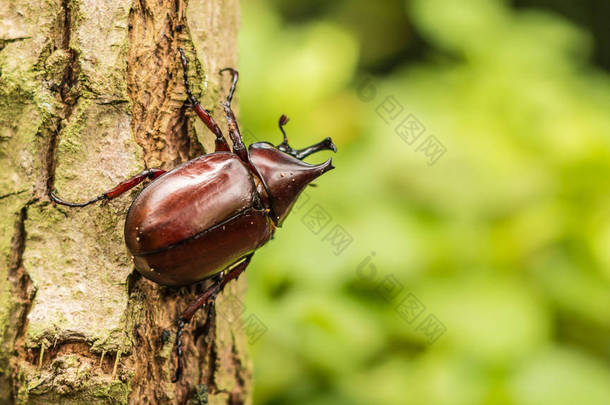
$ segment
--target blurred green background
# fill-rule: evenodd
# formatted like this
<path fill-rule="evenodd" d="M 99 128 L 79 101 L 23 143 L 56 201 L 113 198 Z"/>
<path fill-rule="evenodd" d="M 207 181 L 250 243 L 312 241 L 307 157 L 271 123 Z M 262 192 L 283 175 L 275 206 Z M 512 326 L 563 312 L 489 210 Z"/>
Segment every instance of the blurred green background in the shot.
<path fill-rule="evenodd" d="M 277 120 L 282 112 L 293 118 L 286 128 L 292 145 L 301 148 L 331 135 L 340 150 L 333 158 L 336 169 L 317 180 L 317 188 L 309 188 L 274 240 L 256 255 L 248 271 L 246 315 L 254 314 L 268 329 L 252 343 L 256 404 L 524 404 L 610 404 L 610 96 L 609 1 L 392 0 L 370 1 L 342 0 L 248 0 L 242 2 L 240 117 L 246 138 L 280 142 Z M 313 164 L 329 158 L 330 151 L 307 158 Z"/>

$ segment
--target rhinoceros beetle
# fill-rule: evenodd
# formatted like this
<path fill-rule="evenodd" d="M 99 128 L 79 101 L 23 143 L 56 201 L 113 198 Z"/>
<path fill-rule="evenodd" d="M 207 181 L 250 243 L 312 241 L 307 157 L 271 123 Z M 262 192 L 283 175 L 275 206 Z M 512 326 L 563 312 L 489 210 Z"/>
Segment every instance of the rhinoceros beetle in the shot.
<path fill-rule="evenodd" d="M 280 227 L 303 189 L 318 176 L 334 168 L 331 159 L 317 166 L 304 163 L 302 159 L 321 150 L 337 150 L 330 137 L 305 149 L 295 150 L 288 143 L 284 127 L 289 120 L 284 114 L 280 117 L 279 126 L 284 139 L 277 147 L 267 142 L 252 143 L 246 150 L 231 105 L 238 79 L 238 72 L 231 68 L 222 69 L 219 73 L 229 72 L 232 76 L 232 84 L 226 101 L 222 103 L 228 125 L 228 133 L 233 145 L 231 150 L 217 123 L 192 94 L 187 76 L 187 60 L 183 51 L 179 49 L 187 97 L 186 106 L 190 107 L 216 137 L 214 152 L 195 158 L 168 171 L 156 168 L 147 169 L 99 196 L 83 203 L 64 202 L 51 190 L 50 199 L 55 203 L 71 207 L 84 207 L 95 202 L 114 199 L 147 179 L 152 180 L 133 201 L 126 217 L 124 231 L 126 245 L 132 256 L 135 267 L 143 276 L 161 285 L 170 286 L 191 285 L 212 277 L 213 283 L 187 307 L 179 318 L 176 338 L 177 364 L 173 382 L 180 378 L 182 367 L 182 350 L 181 335 L 184 327 L 192 318 L 197 310 L 208 303 L 212 303 L 228 282 L 239 277 L 249 264 L 255 251 L 271 239 L 276 227 Z"/>

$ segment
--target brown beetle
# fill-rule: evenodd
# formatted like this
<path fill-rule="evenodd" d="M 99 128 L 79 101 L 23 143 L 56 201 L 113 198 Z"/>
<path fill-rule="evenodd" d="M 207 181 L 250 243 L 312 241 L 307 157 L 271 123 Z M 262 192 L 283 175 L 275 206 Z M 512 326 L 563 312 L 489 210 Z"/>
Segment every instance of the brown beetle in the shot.
<path fill-rule="evenodd" d="M 246 151 L 231 105 L 238 79 L 238 72 L 230 68 L 220 70 L 231 72 L 233 80 L 229 95 L 223 105 L 233 146 L 231 150 L 218 125 L 192 94 L 187 78 L 187 62 L 183 51 L 179 48 L 189 105 L 216 136 L 215 152 L 195 158 L 167 172 L 161 169 L 147 169 L 92 200 L 82 203 L 67 202 L 50 193 L 50 199 L 56 203 L 72 207 L 83 207 L 98 201 L 113 199 L 147 179 L 153 180 L 140 193 L 132 203 L 125 222 L 125 242 L 134 259 L 135 268 L 145 277 L 161 285 L 172 286 L 190 285 L 216 275 L 213 284 L 188 306 L 178 320 L 177 345 L 178 361 L 174 381 L 179 378 L 182 368 L 182 352 L 181 335 L 184 325 L 190 321 L 197 310 L 207 303 L 212 301 L 230 280 L 235 279 L 245 270 L 256 250 L 270 240 L 276 227 L 280 226 L 303 189 L 313 180 L 333 167 L 330 159 L 318 166 L 301 162 L 304 157 L 321 150 L 337 150 L 330 138 L 300 150 L 290 148 L 283 126 L 288 122 L 287 116 L 281 115 L 279 126 L 284 138 L 283 142 L 276 146 L 266 142 L 253 143 Z"/>

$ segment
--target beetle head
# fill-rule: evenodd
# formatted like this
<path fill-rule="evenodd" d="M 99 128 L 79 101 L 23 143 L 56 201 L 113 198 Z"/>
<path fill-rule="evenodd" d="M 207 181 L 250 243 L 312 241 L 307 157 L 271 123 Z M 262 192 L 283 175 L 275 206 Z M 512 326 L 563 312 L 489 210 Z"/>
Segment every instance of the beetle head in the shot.
<path fill-rule="evenodd" d="M 282 114 L 279 124 L 285 140 L 276 147 L 267 142 L 258 142 L 250 145 L 249 150 L 250 161 L 257 170 L 269 195 L 270 203 L 275 223 L 280 226 L 304 188 L 315 179 L 324 173 L 333 169 L 332 158 L 319 165 L 313 165 L 303 162 L 302 159 L 313 153 L 322 150 L 331 150 L 336 152 L 336 147 L 329 138 L 309 147 L 296 151 L 289 146 L 283 127 L 289 119 Z"/>

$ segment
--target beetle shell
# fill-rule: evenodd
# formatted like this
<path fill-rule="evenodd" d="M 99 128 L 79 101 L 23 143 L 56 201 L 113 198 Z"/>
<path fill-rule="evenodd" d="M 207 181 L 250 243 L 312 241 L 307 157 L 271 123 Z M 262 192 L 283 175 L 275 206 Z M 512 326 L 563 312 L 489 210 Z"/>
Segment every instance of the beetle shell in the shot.
<path fill-rule="evenodd" d="M 145 277 L 159 284 L 174 286 L 193 284 L 217 273 L 267 242 L 274 232 L 274 225 L 262 206 L 257 183 L 252 173 L 234 153 L 216 152 L 191 160 L 159 177 L 141 192 L 130 207 L 125 224 L 125 241 L 133 257 L 136 268 Z"/>

